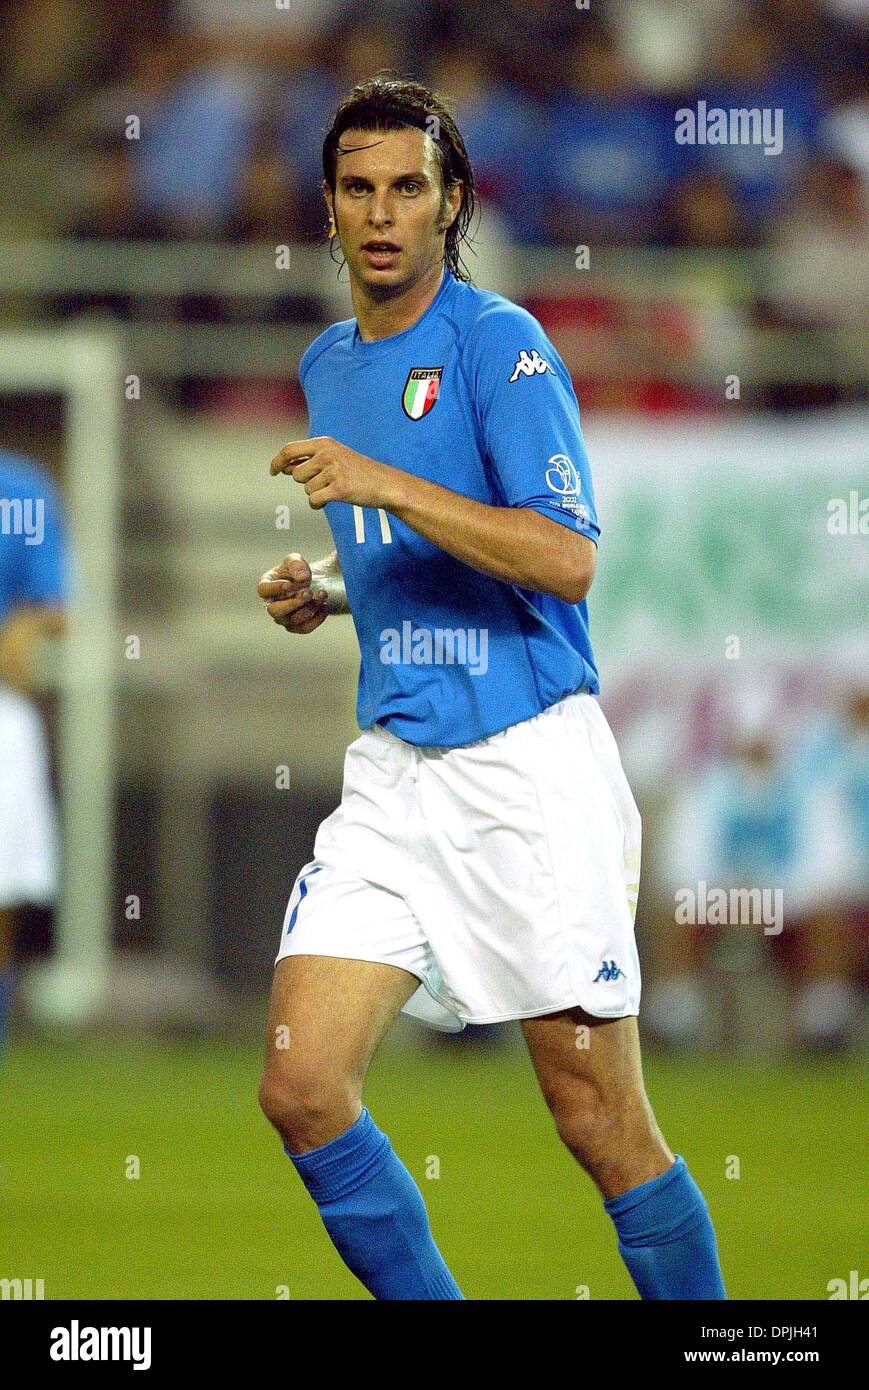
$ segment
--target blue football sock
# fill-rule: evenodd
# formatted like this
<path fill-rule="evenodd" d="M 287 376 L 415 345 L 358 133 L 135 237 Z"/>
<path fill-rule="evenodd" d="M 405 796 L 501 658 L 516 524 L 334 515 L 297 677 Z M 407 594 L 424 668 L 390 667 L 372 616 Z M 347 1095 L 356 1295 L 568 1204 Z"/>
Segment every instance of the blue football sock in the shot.
<path fill-rule="evenodd" d="M 720 1269 L 714 1231 L 705 1200 L 681 1156 L 677 1156 L 671 1168 L 659 1176 L 605 1201 L 603 1205 L 614 1221 L 618 1237 L 618 1249 L 643 1300 L 723 1300 L 727 1298 Z"/>
<path fill-rule="evenodd" d="M 14 972 L 8 968 L 0 967 L 0 1056 L 2 1056 L 7 1033 L 8 1019 L 14 991 L 15 981 Z"/>
<path fill-rule="evenodd" d="M 283 1146 L 317 1205 L 324 1224 L 343 1261 L 378 1300 L 427 1300 L 464 1299 L 434 1242 L 423 1198 L 408 1170 L 395 1153 L 388 1138 L 376 1125 L 365 1107 L 357 1121 L 335 1139 L 306 1153 L 295 1154 Z"/>

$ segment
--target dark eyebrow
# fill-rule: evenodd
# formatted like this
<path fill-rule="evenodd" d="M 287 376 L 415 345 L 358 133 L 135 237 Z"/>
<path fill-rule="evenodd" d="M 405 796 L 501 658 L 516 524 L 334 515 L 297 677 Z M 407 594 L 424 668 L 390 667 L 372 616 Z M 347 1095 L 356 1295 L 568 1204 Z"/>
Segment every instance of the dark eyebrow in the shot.
<path fill-rule="evenodd" d="M 394 183 L 401 183 L 407 181 L 413 180 L 421 182 L 428 182 L 427 175 L 419 171 L 413 171 L 396 176 L 392 181 Z M 370 180 L 360 175 L 351 175 L 345 174 L 341 176 L 341 183 L 345 185 L 350 183 L 361 182 L 371 186 Z"/>

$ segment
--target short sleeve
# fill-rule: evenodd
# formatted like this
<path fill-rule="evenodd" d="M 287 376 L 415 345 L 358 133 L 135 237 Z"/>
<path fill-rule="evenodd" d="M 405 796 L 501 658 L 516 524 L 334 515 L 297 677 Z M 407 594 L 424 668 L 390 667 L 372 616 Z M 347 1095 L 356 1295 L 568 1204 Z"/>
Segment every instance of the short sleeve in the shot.
<path fill-rule="evenodd" d="M 578 402 L 566 367 L 537 320 L 526 309 L 502 300 L 484 309 L 470 328 L 462 359 L 482 433 L 493 482 L 506 505 L 532 509 L 596 541 L 600 533 L 588 460 L 580 423 Z"/>

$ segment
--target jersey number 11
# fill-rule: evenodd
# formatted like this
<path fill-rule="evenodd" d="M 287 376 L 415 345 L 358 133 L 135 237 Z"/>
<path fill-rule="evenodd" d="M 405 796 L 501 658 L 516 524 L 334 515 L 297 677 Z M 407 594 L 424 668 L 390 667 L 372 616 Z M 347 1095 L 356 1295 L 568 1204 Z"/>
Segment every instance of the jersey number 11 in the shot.
<path fill-rule="evenodd" d="M 364 510 L 361 506 L 353 505 L 353 509 L 355 529 L 355 540 L 360 544 L 365 542 L 365 521 Z M 383 543 L 391 543 L 392 537 L 387 515 L 381 507 L 377 511 L 380 522 L 381 539 Z"/>

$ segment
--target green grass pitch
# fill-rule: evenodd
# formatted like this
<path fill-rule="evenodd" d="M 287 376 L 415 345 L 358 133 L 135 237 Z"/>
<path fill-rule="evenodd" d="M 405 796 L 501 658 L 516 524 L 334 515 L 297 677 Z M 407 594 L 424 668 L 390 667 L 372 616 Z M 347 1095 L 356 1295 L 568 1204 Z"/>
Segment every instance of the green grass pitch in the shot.
<path fill-rule="evenodd" d="M 258 1108 L 256 1097 L 261 1051 L 250 1044 L 165 1044 L 132 1039 L 107 1043 L 14 1043 L 0 1066 L 0 1277 L 43 1278 L 46 1298 L 274 1299 L 283 1285 L 293 1300 L 368 1298 L 332 1249 L 312 1203 Z M 415 1051 L 387 1048 L 373 1064 L 364 1100 L 424 1191 L 438 1243 L 469 1300 L 573 1300 L 584 1284 L 592 1300 L 637 1297 L 617 1253 L 614 1231 L 593 1185 L 558 1141 L 523 1050 L 479 1045 Z M 647 1089 L 669 1144 L 684 1155 L 710 1204 L 731 1299 L 826 1299 L 828 1281 L 860 1268 L 865 1242 L 859 1061 L 826 1060 L 809 1066 L 698 1058 L 673 1061 L 649 1053 L 645 1059 Z M 725 1176 L 730 1155 L 741 1163 L 738 1181 Z M 130 1155 L 139 1159 L 140 1177 L 126 1177 Z"/>

